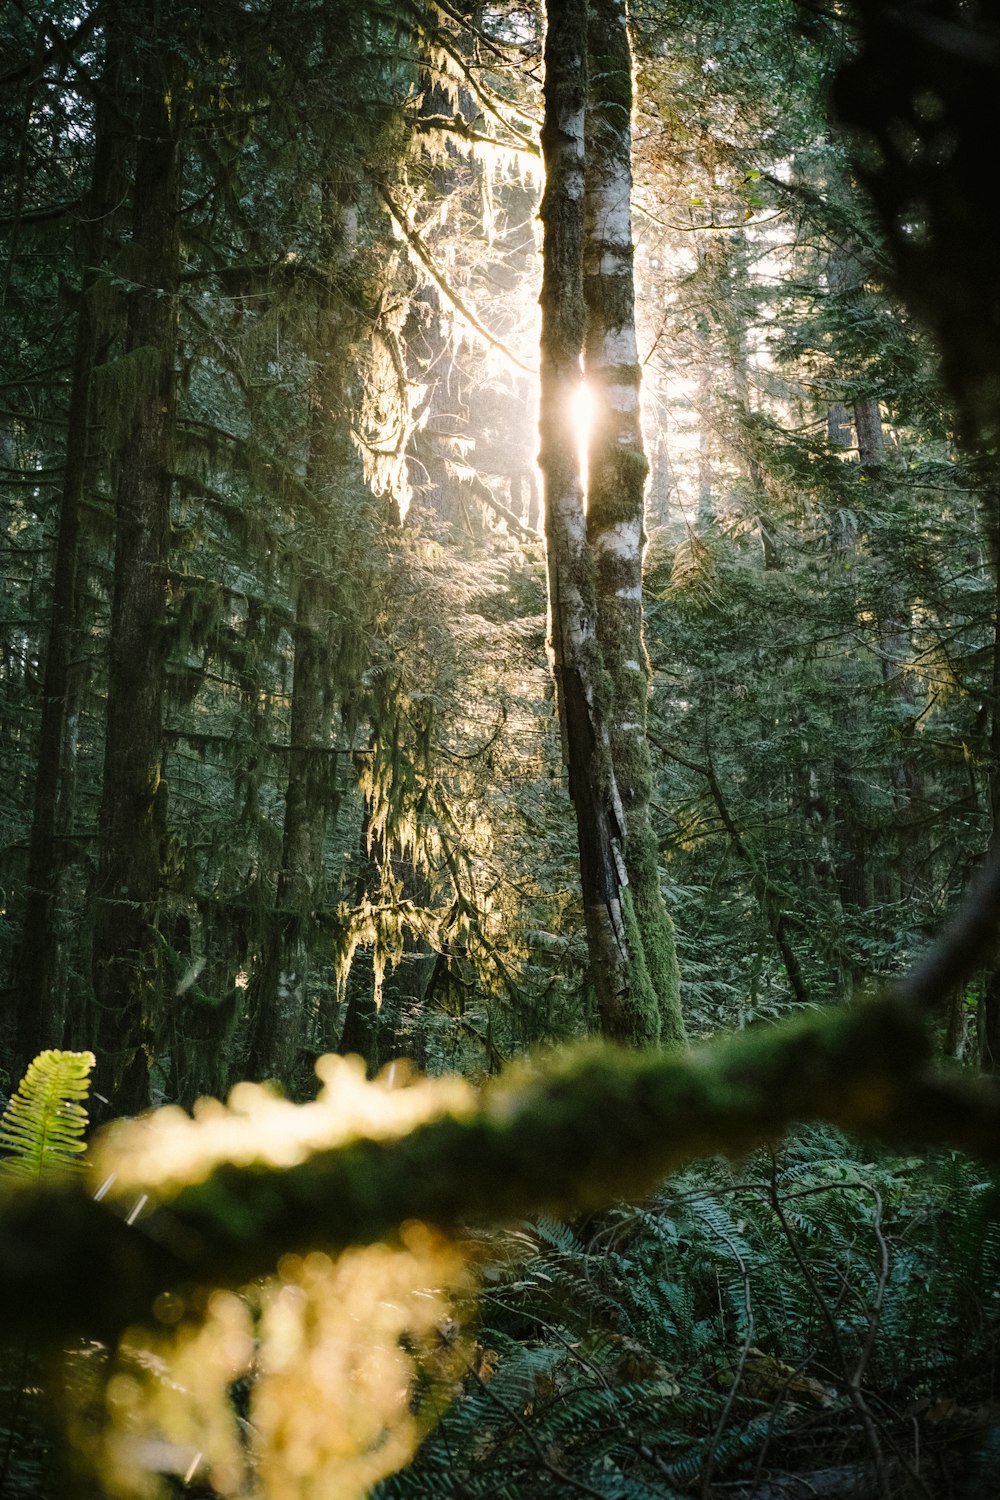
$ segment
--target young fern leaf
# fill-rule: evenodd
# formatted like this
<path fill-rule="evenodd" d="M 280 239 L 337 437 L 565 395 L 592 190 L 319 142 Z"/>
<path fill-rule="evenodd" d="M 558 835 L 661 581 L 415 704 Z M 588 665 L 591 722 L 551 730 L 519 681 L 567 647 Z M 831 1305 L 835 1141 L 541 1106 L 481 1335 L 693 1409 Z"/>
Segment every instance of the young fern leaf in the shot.
<path fill-rule="evenodd" d="M 84 1105 L 90 1090 L 90 1074 L 95 1064 L 94 1053 L 45 1050 L 32 1061 L 16 1092 L 9 1100 L 0 1123 L 0 1177 L 35 1181 L 80 1168 L 79 1156 L 87 1149 L 84 1138 L 88 1117 Z"/>

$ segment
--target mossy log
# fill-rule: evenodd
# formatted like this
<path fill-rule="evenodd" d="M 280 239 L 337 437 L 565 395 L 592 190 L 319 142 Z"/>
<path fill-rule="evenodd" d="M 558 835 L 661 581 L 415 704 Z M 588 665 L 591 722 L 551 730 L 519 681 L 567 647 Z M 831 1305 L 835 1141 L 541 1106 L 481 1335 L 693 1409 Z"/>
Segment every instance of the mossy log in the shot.
<path fill-rule="evenodd" d="M 401 1225 L 417 1219 L 448 1229 L 475 1221 L 509 1221 L 540 1212 L 566 1215 L 651 1190 L 670 1170 L 695 1157 L 722 1152 L 739 1155 L 798 1121 L 824 1118 L 861 1134 L 892 1140 L 959 1145 L 1000 1163 L 1000 1089 L 926 1071 L 930 1046 L 922 1018 L 896 998 L 747 1031 L 686 1055 L 622 1050 L 610 1044 L 586 1043 L 546 1062 L 517 1065 L 483 1092 L 443 1098 L 440 1113 L 393 1139 L 358 1137 L 307 1154 L 293 1165 L 220 1163 L 195 1184 L 143 1184 L 147 1191 L 94 1201 L 84 1182 L 5 1192 L 0 1202 L 0 1274 L 8 1334 L 61 1339 L 76 1331 L 107 1338 L 148 1313 L 161 1291 L 191 1283 L 237 1286 L 270 1271 L 284 1253 L 391 1239 Z M 141 1118 L 125 1127 L 138 1134 L 152 1127 Z"/>

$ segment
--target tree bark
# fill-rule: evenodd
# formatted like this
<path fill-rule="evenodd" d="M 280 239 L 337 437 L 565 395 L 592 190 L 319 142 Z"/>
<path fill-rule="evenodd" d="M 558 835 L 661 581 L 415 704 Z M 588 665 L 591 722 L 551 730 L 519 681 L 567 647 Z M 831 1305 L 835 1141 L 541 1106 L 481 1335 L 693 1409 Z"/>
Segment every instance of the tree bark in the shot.
<path fill-rule="evenodd" d="M 587 538 L 580 456 L 572 406 L 580 387 L 585 315 L 582 281 L 587 25 L 587 0 L 565 0 L 549 7 L 545 49 L 545 118 L 541 134 L 547 183 L 540 211 L 544 233 L 543 256 L 539 463 L 543 478 L 549 602 L 549 637 L 565 759 L 577 824 L 582 893 L 591 972 L 604 1034 L 639 1043 L 658 1039 L 658 1016 L 645 975 L 646 1005 L 637 1009 L 633 1001 L 632 942 L 626 923 L 625 819 L 612 768 L 608 721 L 609 689 L 596 636 L 597 598 L 593 559 Z"/>
<path fill-rule="evenodd" d="M 993 573 L 994 610 L 989 711 L 990 715 L 987 786 L 991 826 L 990 849 L 994 855 L 1000 844 L 1000 519 L 995 494 L 990 493 L 989 502 L 982 507 L 987 549 Z M 994 962 L 984 974 L 982 990 L 978 1005 L 977 1025 L 981 1066 L 987 1073 L 1000 1074 L 1000 964 Z"/>
<path fill-rule="evenodd" d="M 292 1079 L 304 1035 L 312 917 L 321 898 L 324 841 L 327 821 L 324 754 L 330 734 L 325 665 L 328 631 L 324 625 L 325 586 L 312 572 L 299 581 L 296 603 L 290 737 L 281 858 L 274 910 L 270 913 L 253 979 L 253 1032 L 247 1068 L 251 1078 L 274 1078 L 287 1087 Z"/>
<path fill-rule="evenodd" d="M 166 783 L 162 775 L 163 703 L 166 651 L 165 620 L 175 391 L 176 299 L 179 269 L 178 221 L 180 102 L 167 76 L 170 66 L 150 49 L 143 60 L 134 195 L 134 227 L 126 352 L 119 395 L 123 437 L 116 484 L 116 531 L 106 734 L 93 962 L 99 1089 L 115 1113 L 133 1113 L 149 1103 L 148 1068 L 161 978 L 157 912 L 166 824 Z"/>
<path fill-rule="evenodd" d="M 635 319 L 631 207 L 632 63 L 624 0 L 590 0 L 588 35 L 590 89 L 587 106 L 583 278 L 586 324 L 584 374 L 591 392 L 593 415 L 588 452 L 587 537 L 595 562 L 597 594 L 597 638 L 610 690 L 609 733 L 612 763 L 624 814 L 624 852 L 629 884 L 622 898 L 631 953 L 631 987 L 626 1007 L 628 1032 L 676 1046 L 684 1042 L 674 930 L 660 890 L 657 846 L 650 821 L 651 769 L 646 732 L 650 669 L 643 636 L 642 575 L 646 464 L 641 426 L 640 380 Z"/>
<path fill-rule="evenodd" d="M 109 40 L 95 120 L 94 151 L 90 189 L 82 208 L 80 250 L 83 267 L 67 416 L 67 436 L 52 582 L 52 600 L 45 662 L 23 933 L 18 961 L 19 987 L 15 1048 L 18 1077 L 39 1050 L 62 1047 L 66 1010 L 66 941 L 63 892 L 66 860 L 59 841 L 72 822 L 72 763 L 75 757 L 74 703 L 78 714 L 79 667 L 74 658 L 81 645 L 79 613 L 79 572 L 84 491 L 91 464 L 91 413 L 93 380 L 101 323 L 95 292 L 105 257 L 108 220 L 118 168 L 119 144 L 109 98 L 115 96 L 121 49 L 114 37 Z"/>
<path fill-rule="evenodd" d="M 335 621 L 333 589 L 345 563 L 338 561 L 338 535 L 350 526 L 350 498 L 362 492 L 363 478 L 351 435 L 352 383 L 357 377 L 357 317 L 335 289 L 357 247 L 357 212 L 347 196 L 324 184 L 324 259 L 329 281 L 316 311 L 306 479 L 313 513 L 306 518 L 307 534 L 317 539 L 313 551 L 301 560 L 296 600 L 290 739 L 281 857 L 274 912 L 263 942 L 254 982 L 254 1025 L 248 1068 L 251 1078 L 272 1077 L 287 1085 L 293 1079 L 307 1020 L 309 971 L 315 944 L 315 915 L 322 899 L 325 845 L 331 811 L 331 722 L 338 689 L 343 693 L 343 665 L 358 655 L 336 641 L 335 623 L 344 634 L 352 628 L 342 603 Z"/>

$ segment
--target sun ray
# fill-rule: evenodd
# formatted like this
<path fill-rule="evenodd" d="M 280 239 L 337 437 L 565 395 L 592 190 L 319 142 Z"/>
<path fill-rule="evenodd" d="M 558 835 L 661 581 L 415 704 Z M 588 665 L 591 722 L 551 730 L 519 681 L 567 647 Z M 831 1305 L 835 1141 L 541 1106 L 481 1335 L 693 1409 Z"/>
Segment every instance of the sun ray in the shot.
<path fill-rule="evenodd" d="M 593 420 L 595 407 L 593 391 L 585 381 L 581 381 L 572 398 L 572 409 L 573 423 L 576 435 L 583 489 L 586 493 L 588 475 L 588 454 L 591 428 Z"/>

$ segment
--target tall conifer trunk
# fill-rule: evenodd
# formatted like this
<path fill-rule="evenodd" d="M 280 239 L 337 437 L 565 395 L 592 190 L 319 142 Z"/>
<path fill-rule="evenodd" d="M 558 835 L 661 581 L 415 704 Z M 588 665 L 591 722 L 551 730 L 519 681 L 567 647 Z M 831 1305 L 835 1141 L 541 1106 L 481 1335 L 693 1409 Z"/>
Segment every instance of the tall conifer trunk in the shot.
<path fill-rule="evenodd" d="M 541 207 L 544 237 L 541 302 L 540 465 L 543 476 L 551 645 L 564 754 L 577 823 L 583 900 L 591 970 L 603 1029 L 613 1034 L 626 1034 L 624 1013 L 630 991 L 630 965 L 622 902 L 626 874 L 623 853 L 624 817 L 613 779 L 606 717 L 608 693 L 596 637 L 597 599 L 592 559 L 587 542 L 580 460 L 572 406 L 580 385 L 585 312 L 582 285 L 585 102 L 586 96 L 586 0 L 562 0 L 549 6 L 545 50 L 545 116 L 541 140 L 547 181 Z"/>
<path fill-rule="evenodd" d="M 360 463 L 351 436 L 352 380 L 356 375 L 357 316 L 350 311 L 340 283 L 357 243 L 357 209 L 328 182 L 324 187 L 325 241 L 322 269 L 328 279 L 317 307 L 310 404 L 306 482 L 315 512 L 308 526 L 321 540 L 302 561 L 296 596 L 290 737 L 281 856 L 273 918 L 262 942 L 252 995 L 253 1029 L 248 1067 L 251 1077 L 273 1077 L 287 1085 L 292 1081 L 307 1019 L 309 971 L 316 940 L 316 913 L 323 896 L 325 842 L 330 818 L 331 722 L 344 663 L 338 663 L 333 621 L 338 563 L 330 533 L 350 526 L 350 499 L 362 489 Z"/>
<path fill-rule="evenodd" d="M 991 645 L 987 790 L 991 828 L 989 847 L 990 855 L 994 856 L 1000 844 L 1000 508 L 997 503 L 996 480 L 989 463 L 984 479 L 985 496 L 981 508 L 985 543 L 993 578 L 993 628 Z M 977 1026 L 980 1062 L 985 1071 L 1000 1075 L 1000 962 L 994 962 L 984 973 L 977 1011 Z"/>
<path fill-rule="evenodd" d="M 77 657 L 82 646 L 79 617 L 79 580 L 83 497 L 92 461 L 92 387 L 101 328 L 96 291 L 103 261 L 119 152 L 118 133 L 109 101 L 115 95 L 121 48 L 113 34 L 109 42 L 95 118 L 94 151 L 90 189 L 83 206 L 80 229 L 80 250 L 83 267 L 67 416 L 67 435 L 52 582 L 52 599 L 45 663 L 33 812 L 29 848 L 24 926 L 18 965 L 19 979 L 16 1043 L 18 1073 L 43 1048 L 62 1047 L 66 1007 L 66 934 L 62 908 L 66 857 L 59 843 L 72 821 L 73 718 L 80 687 Z"/>
<path fill-rule="evenodd" d="M 294 649 L 290 737 L 281 854 L 274 909 L 270 915 L 255 968 L 251 1001 L 254 1022 L 247 1068 L 251 1077 L 276 1079 L 286 1086 L 291 1084 L 305 1028 L 309 968 L 314 941 L 315 913 L 322 900 L 323 856 L 327 814 L 325 786 L 329 759 L 329 643 L 327 582 L 310 571 L 299 580 L 293 633 Z"/>
<path fill-rule="evenodd" d="M 148 1069 L 161 981 L 157 913 L 166 825 L 166 785 L 162 773 L 163 699 L 166 654 L 165 618 L 175 392 L 174 367 L 177 323 L 180 102 L 155 39 L 150 6 L 142 62 L 127 343 L 119 384 L 123 436 L 116 481 L 116 530 L 105 750 L 93 962 L 99 1088 L 115 1112 L 134 1112 L 149 1103 Z"/>

